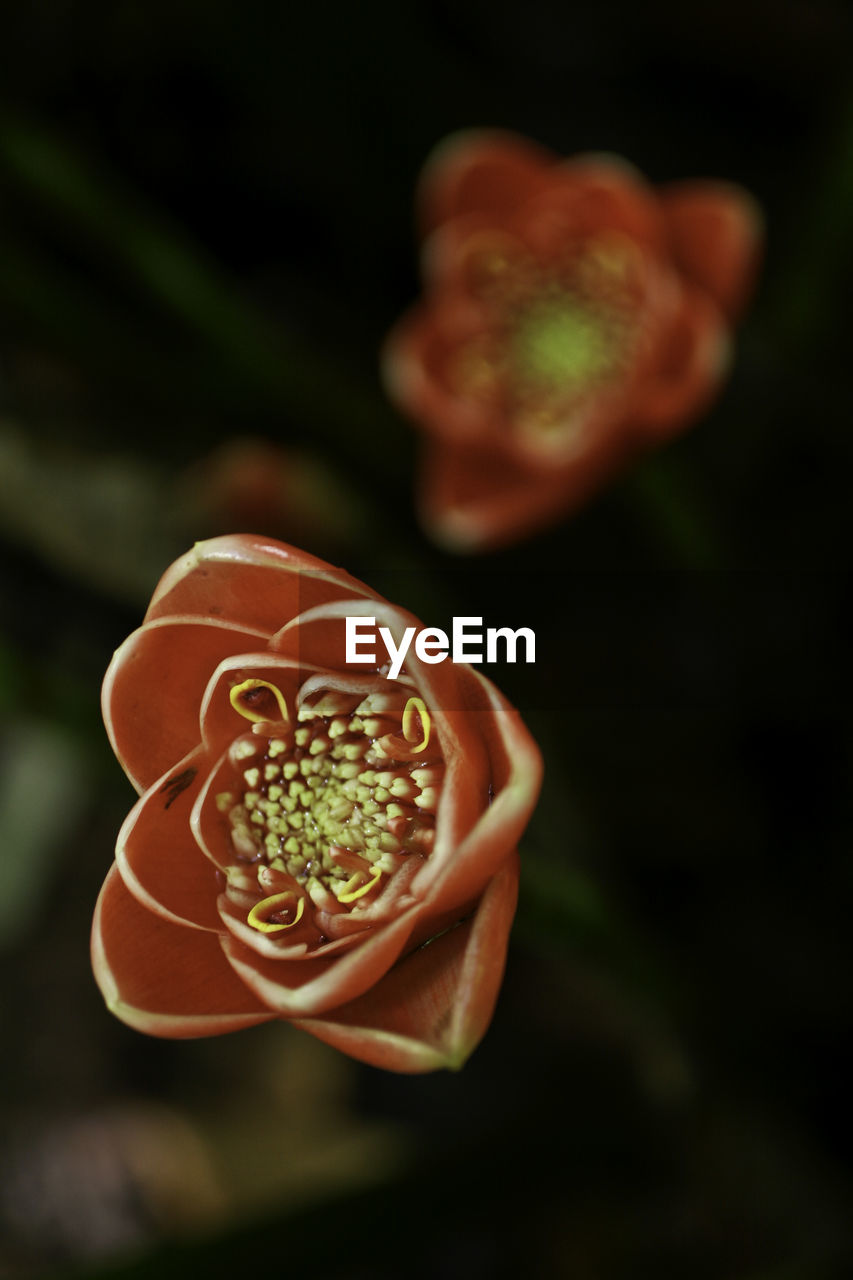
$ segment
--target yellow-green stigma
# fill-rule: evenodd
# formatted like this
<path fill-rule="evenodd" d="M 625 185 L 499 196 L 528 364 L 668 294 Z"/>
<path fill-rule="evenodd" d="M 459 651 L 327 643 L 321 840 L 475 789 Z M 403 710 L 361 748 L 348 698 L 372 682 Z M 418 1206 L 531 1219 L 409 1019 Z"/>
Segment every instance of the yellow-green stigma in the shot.
<path fill-rule="evenodd" d="M 433 737 L 429 712 L 419 697 L 404 702 L 399 693 L 355 695 L 328 692 L 300 707 L 294 724 L 276 724 L 277 737 L 254 733 L 237 739 L 230 754 L 237 776 L 233 789 L 216 796 L 217 807 L 227 816 L 236 866 L 253 871 L 263 898 L 250 911 L 247 923 L 263 933 L 279 933 L 298 924 L 303 915 L 295 900 L 302 894 L 321 906 L 330 902 L 336 909 L 359 910 L 371 901 L 408 857 L 427 857 L 434 843 L 436 809 L 445 767 Z M 274 909 L 279 899 L 285 908 L 284 915 Z"/>
<path fill-rule="evenodd" d="M 511 339 L 511 352 L 514 375 L 518 384 L 529 385 L 531 390 L 547 393 L 563 393 L 598 382 L 612 370 L 616 362 L 612 328 L 594 309 L 568 297 L 538 302 L 526 310 L 515 327 Z"/>

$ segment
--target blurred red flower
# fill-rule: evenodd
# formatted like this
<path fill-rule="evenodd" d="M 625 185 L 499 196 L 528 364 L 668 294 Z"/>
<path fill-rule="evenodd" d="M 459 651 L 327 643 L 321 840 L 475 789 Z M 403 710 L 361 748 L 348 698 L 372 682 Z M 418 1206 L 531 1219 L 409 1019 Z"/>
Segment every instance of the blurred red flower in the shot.
<path fill-rule="evenodd" d="M 761 238 L 761 220 L 756 204 L 746 192 L 725 182 L 693 181 L 652 189 L 632 166 L 615 156 L 590 154 L 563 161 L 519 136 L 498 132 L 467 132 L 446 139 L 427 162 L 418 190 L 426 296 L 399 322 L 387 340 L 383 364 L 388 393 L 426 433 L 426 447 L 420 486 L 420 508 L 425 527 L 436 540 L 456 550 L 481 550 L 514 541 L 579 506 L 632 455 L 682 430 L 709 404 L 727 369 L 729 326 L 751 291 Z"/>
<path fill-rule="evenodd" d="M 115 752 L 141 796 L 125 823 L 94 916 L 92 950 L 95 975 L 111 1011 L 136 1029 L 166 1037 L 208 1036 L 276 1018 L 287 1019 L 356 1058 L 393 1070 L 415 1072 L 462 1065 L 489 1025 L 501 979 L 518 886 L 517 842 L 538 796 L 541 756 L 520 719 L 490 683 L 470 667 L 448 662 L 427 666 L 411 653 L 396 680 L 345 660 L 345 616 L 371 617 L 399 640 L 417 621 L 344 573 L 300 551 L 260 537 L 238 535 L 203 542 L 168 570 L 155 591 L 143 625 L 116 653 L 104 683 L 103 714 Z"/>
<path fill-rule="evenodd" d="M 182 516 L 183 527 L 215 534 L 237 527 L 258 530 L 286 541 L 330 550 L 350 544 L 364 518 L 361 499 L 321 457 L 259 438 L 242 436 L 225 441 L 207 455 L 194 461 L 177 479 L 174 501 Z"/>

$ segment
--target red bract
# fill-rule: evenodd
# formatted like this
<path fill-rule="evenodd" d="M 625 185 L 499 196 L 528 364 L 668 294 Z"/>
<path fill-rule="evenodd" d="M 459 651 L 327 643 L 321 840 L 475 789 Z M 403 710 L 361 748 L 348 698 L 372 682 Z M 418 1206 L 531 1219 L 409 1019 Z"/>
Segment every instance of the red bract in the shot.
<path fill-rule="evenodd" d="M 124 824 L 94 917 L 92 950 L 95 975 L 111 1011 L 136 1029 L 166 1037 L 210 1036 L 276 1018 L 287 1019 L 352 1056 L 393 1070 L 413 1072 L 459 1066 L 476 1046 L 490 1021 L 501 979 L 518 886 L 517 842 L 535 803 L 541 776 L 541 757 L 518 715 L 476 670 L 450 662 L 426 666 L 411 652 L 397 680 L 386 679 L 383 667 L 346 664 L 345 617 L 371 617 L 399 642 L 406 628 L 421 624 L 354 579 L 305 553 L 259 537 L 239 535 L 203 542 L 168 570 L 155 592 L 142 627 L 117 651 L 104 682 L 103 711 L 114 750 L 141 797 Z"/>
<path fill-rule="evenodd" d="M 389 393 L 427 436 L 419 496 L 423 522 L 435 539 L 456 550 L 481 550 L 513 541 L 579 506 L 631 456 L 683 430 L 709 403 L 727 370 L 729 326 L 751 289 L 760 241 L 760 218 L 753 198 L 735 186 L 718 182 L 686 182 L 652 190 L 637 171 L 616 156 L 592 154 L 563 161 L 522 138 L 496 131 L 457 134 L 441 145 L 424 168 L 419 194 L 426 296 L 391 331 L 383 364 Z"/>

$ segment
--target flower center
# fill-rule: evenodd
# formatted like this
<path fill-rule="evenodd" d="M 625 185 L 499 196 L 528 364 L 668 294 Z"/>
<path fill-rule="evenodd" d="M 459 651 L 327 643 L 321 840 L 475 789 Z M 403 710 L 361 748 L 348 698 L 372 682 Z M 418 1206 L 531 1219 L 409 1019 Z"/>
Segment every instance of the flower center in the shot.
<path fill-rule="evenodd" d="M 517 382 L 543 394 L 561 393 L 572 387 L 580 387 L 599 380 L 614 368 L 616 362 L 612 332 L 603 317 L 591 307 L 583 304 L 566 295 L 554 301 L 544 299 L 535 303 L 521 316 L 510 336 L 511 358 Z"/>
<path fill-rule="evenodd" d="M 465 397 L 502 405 L 514 430 L 563 439 L 576 431 L 594 397 L 619 391 L 636 357 L 640 326 L 642 270 L 636 249 L 622 237 L 602 237 L 568 247 L 559 259 L 542 263 L 518 246 L 515 252 L 500 248 L 500 270 L 494 260 L 498 251 L 488 247 L 473 251 L 468 264 L 468 284 L 482 308 L 484 329 L 462 345 L 451 364 L 450 377 L 457 392 Z"/>
<path fill-rule="evenodd" d="M 445 767 L 423 701 L 395 692 L 351 695 L 328 692 L 301 704 L 294 726 L 285 720 L 274 724 L 272 736 L 254 732 L 236 739 L 230 755 L 238 775 L 234 789 L 216 795 L 218 808 L 227 815 L 236 863 L 256 868 L 258 887 L 265 894 L 278 890 L 250 913 L 249 924 L 265 932 L 299 923 L 303 891 L 318 905 L 328 904 L 328 894 L 347 911 L 372 900 L 409 857 L 427 857 L 435 839 L 435 812 Z"/>

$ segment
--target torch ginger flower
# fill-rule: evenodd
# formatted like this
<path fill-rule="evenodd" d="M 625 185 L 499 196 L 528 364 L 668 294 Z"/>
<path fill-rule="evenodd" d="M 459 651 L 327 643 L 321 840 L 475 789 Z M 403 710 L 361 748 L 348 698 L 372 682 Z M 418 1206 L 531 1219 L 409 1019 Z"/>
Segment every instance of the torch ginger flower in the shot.
<path fill-rule="evenodd" d="M 117 651 L 105 679 L 102 706 L 113 749 L 141 796 L 125 823 L 96 910 L 91 943 L 95 975 L 110 1009 L 127 1024 L 150 1034 L 177 1038 L 219 1034 L 279 1017 L 357 1058 L 396 1071 L 417 1072 L 461 1065 L 485 1033 L 497 998 L 518 887 L 517 842 L 535 803 L 541 776 L 541 758 L 524 725 L 490 682 L 464 664 L 426 665 L 412 653 L 395 681 L 385 668 L 345 662 L 345 617 L 371 617 L 399 640 L 416 620 L 340 570 L 283 544 L 244 534 L 203 542 L 168 570 L 155 592 L 142 627 Z"/>
<path fill-rule="evenodd" d="M 591 154 L 564 161 L 520 137 L 498 131 L 455 134 L 439 146 L 425 167 L 418 192 L 426 295 L 395 327 L 386 344 L 383 363 L 388 393 L 427 436 L 419 496 L 424 525 L 436 540 L 455 550 L 477 551 L 512 542 L 580 506 L 632 456 L 682 431 L 709 405 L 727 370 L 729 327 L 751 290 L 761 236 L 759 212 L 750 195 L 734 185 L 712 181 L 683 182 L 653 190 L 633 167 L 615 156 Z"/>

